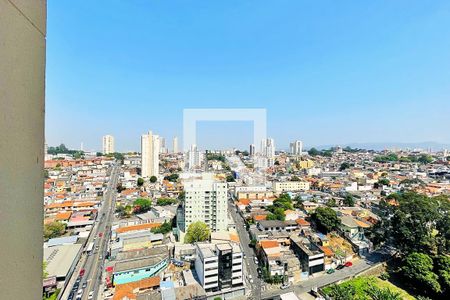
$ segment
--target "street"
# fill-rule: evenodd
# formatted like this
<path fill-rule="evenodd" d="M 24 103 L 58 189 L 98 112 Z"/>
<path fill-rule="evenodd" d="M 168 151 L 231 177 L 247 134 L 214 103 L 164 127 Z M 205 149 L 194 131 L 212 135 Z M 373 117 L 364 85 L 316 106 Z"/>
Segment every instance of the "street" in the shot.
<path fill-rule="evenodd" d="M 60 299 L 75 299 L 77 295 L 77 290 L 83 289 L 82 299 L 88 299 L 90 292 L 94 292 L 91 299 L 97 299 L 100 293 L 99 287 L 101 283 L 102 273 L 104 267 L 105 257 L 107 253 L 110 232 L 111 222 L 114 212 L 114 206 L 116 198 L 116 188 L 119 171 L 120 168 L 115 164 L 112 169 L 107 189 L 105 193 L 101 208 L 98 213 L 96 222 L 86 244 L 87 246 L 90 242 L 94 242 L 94 248 L 91 253 L 84 253 L 76 267 L 71 279 L 69 281 L 63 295 Z M 85 273 L 80 280 L 79 274 L 81 269 L 85 269 Z"/>
<path fill-rule="evenodd" d="M 248 284 L 250 285 L 252 297 L 248 299 L 261 299 L 261 281 L 258 277 L 257 266 L 254 261 L 255 254 L 253 250 L 250 246 L 250 240 L 249 235 L 246 229 L 244 221 L 242 217 L 236 213 L 236 206 L 229 200 L 228 205 L 229 211 L 236 225 L 236 229 L 238 233 L 242 249 L 245 255 L 245 266 L 248 274 L 252 275 L 253 283 L 252 283 L 247 280 Z"/>

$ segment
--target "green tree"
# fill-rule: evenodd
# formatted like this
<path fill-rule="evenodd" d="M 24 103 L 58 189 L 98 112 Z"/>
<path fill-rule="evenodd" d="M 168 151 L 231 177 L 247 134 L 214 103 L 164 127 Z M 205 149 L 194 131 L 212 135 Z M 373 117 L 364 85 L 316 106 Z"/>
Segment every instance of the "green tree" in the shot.
<path fill-rule="evenodd" d="M 370 284 L 368 288 L 366 290 L 367 295 L 373 300 L 402 300 L 401 294 L 390 289 L 386 287 L 387 288 L 380 288 L 372 284 Z"/>
<path fill-rule="evenodd" d="M 404 264 L 402 268 L 403 275 L 411 281 L 412 287 L 420 288 L 421 291 L 436 293 L 436 294 L 441 292 L 441 287 L 438 280 L 438 275 L 432 272 L 433 268 L 433 261 L 429 255 L 422 253 L 413 252 L 406 257 Z"/>
<path fill-rule="evenodd" d="M 165 206 L 175 204 L 178 202 L 176 199 L 168 198 L 159 198 L 157 201 L 157 205 L 161 206 Z"/>
<path fill-rule="evenodd" d="M 149 199 L 141 198 L 137 198 L 133 203 L 134 208 L 133 209 L 135 213 L 144 213 L 150 210 L 151 208 L 151 202 Z"/>
<path fill-rule="evenodd" d="M 312 219 L 315 223 L 318 229 L 326 233 L 331 231 L 337 229 L 340 224 L 340 220 L 334 210 L 328 207 L 318 207 L 312 215 Z"/>
<path fill-rule="evenodd" d="M 192 223 L 191 223 L 188 228 L 185 237 L 185 242 L 188 243 L 192 243 L 204 241 L 208 240 L 210 236 L 210 230 L 208 226 L 208 225 L 203 222 L 199 221 L 196 222 Z"/>
<path fill-rule="evenodd" d="M 333 300 L 351 300 L 355 299 L 356 291 L 355 287 L 351 285 L 341 285 L 333 284 L 330 288 L 329 296 L 331 296 Z"/>
<path fill-rule="evenodd" d="M 160 233 L 164 234 L 168 233 L 172 231 L 172 227 L 171 223 L 164 221 L 164 222 L 161 226 L 154 228 L 151 229 L 151 232 L 156 233 Z"/>
<path fill-rule="evenodd" d="M 231 175 L 227 175 L 226 180 L 228 182 L 235 182 L 235 178 Z"/>
<path fill-rule="evenodd" d="M 339 170 L 342 171 L 343 171 L 351 167 L 351 165 L 347 162 L 343 162 L 340 166 Z"/>
<path fill-rule="evenodd" d="M 137 185 L 138 187 L 142 187 L 144 183 L 144 179 L 142 178 L 138 178 L 137 181 Z"/>
<path fill-rule="evenodd" d="M 414 252 L 432 253 L 436 246 L 436 238 L 434 234 L 434 230 L 438 221 L 442 218 L 438 211 L 438 206 L 436 201 L 427 197 L 428 196 L 412 193 L 404 193 L 399 199 L 399 206 L 394 209 L 392 217 L 390 220 L 390 231 L 394 244 L 401 252 L 406 254 Z"/>
<path fill-rule="evenodd" d="M 432 162 L 433 160 L 432 156 L 425 154 L 421 154 L 423 155 L 420 155 L 418 159 L 417 158 L 418 162 L 419 162 L 423 164 L 428 164 Z"/>
<path fill-rule="evenodd" d="M 164 180 L 167 180 L 171 182 L 176 182 L 178 180 L 179 176 L 179 175 L 175 173 L 164 177 Z"/>
<path fill-rule="evenodd" d="M 440 255 L 436 257 L 435 256 L 434 265 L 434 272 L 438 275 L 440 284 L 443 290 L 443 292 L 450 292 L 450 257 L 447 255 Z"/>
<path fill-rule="evenodd" d="M 47 239 L 55 238 L 61 236 L 65 233 L 66 225 L 60 222 L 55 221 L 44 225 L 44 238 Z"/>
<path fill-rule="evenodd" d="M 43 272 L 42 277 L 43 279 L 47 278 L 49 274 L 47 270 L 48 263 L 44 260 L 42 264 L 42 268 Z"/>
<path fill-rule="evenodd" d="M 349 207 L 353 207 L 355 205 L 355 201 L 353 196 L 351 194 L 347 193 L 343 200 L 343 205 Z"/>
<path fill-rule="evenodd" d="M 315 156 L 320 155 L 320 151 L 319 151 L 315 148 L 313 148 L 315 147 L 311 148 L 308 152 L 309 155 L 311 156 Z"/>
<path fill-rule="evenodd" d="M 388 186 L 390 185 L 390 181 L 386 178 L 381 178 L 378 180 L 378 184 L 381 185 Z"/>
<path fill-rule="evenodd" d="M 156 176 L 152 176 L 151 175 L 150 180 L 151 183 L 155 183 L 157 181 L 157 177 Z"/>

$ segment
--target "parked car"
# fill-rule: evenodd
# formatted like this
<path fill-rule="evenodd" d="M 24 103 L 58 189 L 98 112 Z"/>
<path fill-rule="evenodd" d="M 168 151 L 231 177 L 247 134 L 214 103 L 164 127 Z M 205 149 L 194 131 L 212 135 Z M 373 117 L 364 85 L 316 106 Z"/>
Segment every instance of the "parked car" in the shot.
<path fill-rule="evenodd" d="M 85 282 L 82 284 L 82 288 L 86 288 L 87 284 L 87 282 Z"/>
<path fill-rule="evenodd" d="M 254 257 L 254 263 L 258 265 L 259 261 L 258 263 L 258 258 L 256 257 Z"/>
<path fill-rule="evenodd" d="M 348 261 L 350 262 L 346 262 L 344 266 L 347 267 L 351 267 L 353 265 L 352 262 Z"/>
<path fill-rule="evenodd" d="M 80 271 L 79 276 L 82 277 L 83 277 L 85 273 L 85 269 L 83 267 Z"/>
<path fill-rule="evenodd" d="M 258 276 L 261 276 L 262 275 L 262 271 L 260 267 L 258 267 L 257 270 Z"/>
<path fill-rule="evenodd" d="M 335 269 L 331 268 L 326 271 L 327 274 L 331 274 L 335 273 Z"/>
<path fill-rule="evenodd" d="M 283 290 L 289 288 L 291 285 L 290 281 L 289 283 L 282 284 L 280 288 Z"/>
<path fill-rule="evenodd" d="M 342 265 L 338 265 L 336 268 L 336 270 L 340 270 L 344 268 L 346 266 Z"/>

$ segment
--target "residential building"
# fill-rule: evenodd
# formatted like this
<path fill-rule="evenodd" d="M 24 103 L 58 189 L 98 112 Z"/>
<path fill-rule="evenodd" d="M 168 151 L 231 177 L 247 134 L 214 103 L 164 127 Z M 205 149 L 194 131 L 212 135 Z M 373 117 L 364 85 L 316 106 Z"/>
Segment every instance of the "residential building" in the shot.
<path fill-rule="evenodd" d="M 105 135 L 102 140 L 103 144 L 102 152 L 103 154 L 107 154 L 114 153 L 115 151 L 115 144 L 114 137 L 111 135 Z"/>
<path fill-rule="evenodd" d="M 202 152 L 198 150 L 197 146 L 194 144 L 195 145 L 191 145 L 191 147 L 187 154 L 187 168 L 188 170 L 192 170 L 201 168 L 203 159 L 203 154 Z"/>
<path fill-rule="evenodd" d="M 270 138 L 266 138 L 261 141 L 261 155 L 266 158 L 268 159 L 268 165 L 269 167 L 274 165 L 275 153 L 275 144 L 274 139 Z"/>
<path fill-rule="evenodd" d="M 158 176 L 159 172 L 159 155 L 160 143 L 158 135 L 153 135 L 150 130 L 148 133 L 141 136 L 141 173 L 142 177 Z"/>
<path fill-rule="evenodd" d="M 303 145 L 302 141 L 297 140 L 291 143 L 290 144 L 290 153 L 293 155 L 301 155 L 303 150 Z"/>
<path fill-rule="evenodd" d="M 249 147 L 249 154 L 251 157 L 255 155 L 255 145 L 253 144 L 252 143 Z"/>
<path fill-rule="evenodd" d="M 243 287 L 243 255 L 240 246 L 235 243 L 220 243 L 216 244 L 204 243 L 198 243 L 196 246 L 196 252 L 195 269 L 200 283 L 206 292 L 213 292 L 238 287 Z"/>
<path fill-rule="evenodd" d="M 309 275 L 320 272 L 324 271 L 325 267 L 324 254 L 320 247 L 311 241 L 307 238 L 294 235 L 291 238 L 291 247 L 295 254 L 299 257 L 302 267 L 303 272 L 308 272 Z"/>
<path fill-rule="evenodd" d="M 178 137 L 175 136 L 173 139 L 173 153 L 177 153 L 179 152 Z"/>
<path fill-rule="evenodd" d="M 302 191 L 306 191 L 310 189 L 310 185 L 309 182 L 305 181 L 273 181 L 272 183 L 272 187 L 275 193 L 289 192 Z"/>
<path fill-rule="evenodd" d="M 199 177 L 186 179 L 183 181 L 185 194 L 185 200 L 183 204 L 184 224 L 179 229 L 184 232 L 185 232 L 191 223 L 198 221 L 204 222 L 210 227 L 212 231 L 226 231 L 228 226 L 227 209 L 227 183 L 218 181 L 213 178 L 213 174 L 204 173 Z"/>

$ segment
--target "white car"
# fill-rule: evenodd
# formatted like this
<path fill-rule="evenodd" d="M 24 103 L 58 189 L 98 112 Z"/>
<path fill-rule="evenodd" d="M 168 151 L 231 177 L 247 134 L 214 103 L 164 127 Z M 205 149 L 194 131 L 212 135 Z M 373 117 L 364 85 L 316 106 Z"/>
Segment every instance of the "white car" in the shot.
<path fill-rule="evenodd" d="M 94 291 L 90 291 L 92 292 L 89 292 L 88 299 L 89 300 L 93 299 L 94 293 Z"/>
<path fill-rule="evenodd" d="M 259 263 L 257 257 L 254 257 L 254 260 L 255 264 L 259 265 L 257 264 Z"/>

